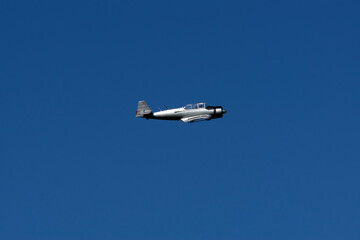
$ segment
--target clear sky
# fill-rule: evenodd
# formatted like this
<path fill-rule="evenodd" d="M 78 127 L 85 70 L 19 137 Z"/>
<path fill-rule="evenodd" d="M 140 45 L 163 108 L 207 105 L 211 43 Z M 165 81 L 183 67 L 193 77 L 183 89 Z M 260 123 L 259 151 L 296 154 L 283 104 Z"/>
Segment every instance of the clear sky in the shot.
<path fill-rule="evenodd" d="M 2 1 L 0 8 L 0 239 L 87 239 L 275 239 L 360 239 L 360 109 L 360 34 L 359 1 L 119 1 L 112 0 L 70 1 Z M 154 111 L 163 106 L 177 107 L 194 102 L 206 102 L 211 105 L 222 105 L 228 112 L 223 118 L 194 124 L 181 124 L 177 122 L 137 119 L 135 113 L 138 100 L 145 100 Z"/>

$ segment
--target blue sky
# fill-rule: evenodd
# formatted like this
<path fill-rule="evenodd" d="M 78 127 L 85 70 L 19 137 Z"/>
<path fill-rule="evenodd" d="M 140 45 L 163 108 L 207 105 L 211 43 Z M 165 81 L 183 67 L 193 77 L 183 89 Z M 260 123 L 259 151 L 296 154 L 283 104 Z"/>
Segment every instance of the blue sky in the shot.
<path fill-rule="evenodd" d="M 360 52 L 359 3 L 354 1 L 67 1 L 0 1 L 0 38 L 0 239 L 299 239 L 360 239 L 360 152 L 359 148 Z M 146 100 L 154 111 L 164 104 L 175 108 L 195 101 L 224 106 L 228 111 L 224 118 L 195 124 L 139 119 L 134 118 L 138 100 Z"/>

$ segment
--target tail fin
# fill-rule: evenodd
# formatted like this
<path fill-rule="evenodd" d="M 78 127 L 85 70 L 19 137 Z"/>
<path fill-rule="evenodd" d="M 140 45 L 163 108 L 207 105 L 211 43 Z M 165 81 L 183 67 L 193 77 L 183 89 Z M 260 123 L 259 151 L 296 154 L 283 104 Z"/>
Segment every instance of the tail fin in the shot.
<path fill-rule="evenodd" d="M 151 109 L 148 106 L 145 101 L 140 101 L 139 100 L 137 109 L 136 113 L 136 117 L 147 117 L 151 115 L 152 113 Z"/>

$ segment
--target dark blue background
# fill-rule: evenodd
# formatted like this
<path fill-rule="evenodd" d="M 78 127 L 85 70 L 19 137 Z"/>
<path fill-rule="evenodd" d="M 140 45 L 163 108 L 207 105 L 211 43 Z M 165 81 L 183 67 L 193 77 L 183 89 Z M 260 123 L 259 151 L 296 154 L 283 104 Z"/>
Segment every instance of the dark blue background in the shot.
<path fill-rule="evenodd" d="M 4 1 L 0 2 L 0 182 L 0 239 L 360 239 L 360 172 L 359 127 L 360 27 L 359 1 L 59 1 Z M 164 104 L 175 108 L 195 101 L 224 106 L 228 111 L 224 118 L 195 124 L 181 124 L 175 122 L 135 119 L 137 100 L 145 100 L 154 111 Z"/>

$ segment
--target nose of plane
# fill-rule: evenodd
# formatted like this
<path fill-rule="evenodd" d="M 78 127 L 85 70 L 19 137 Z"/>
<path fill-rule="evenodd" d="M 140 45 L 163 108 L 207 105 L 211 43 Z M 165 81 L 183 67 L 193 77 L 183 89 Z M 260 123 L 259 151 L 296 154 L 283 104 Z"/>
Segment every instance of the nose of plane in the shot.
<path fill-rule="evenodd" d="M 223 114 L 227 113 L 227 111 L 223 109 L 223 111 L 222 109 Z"/>

